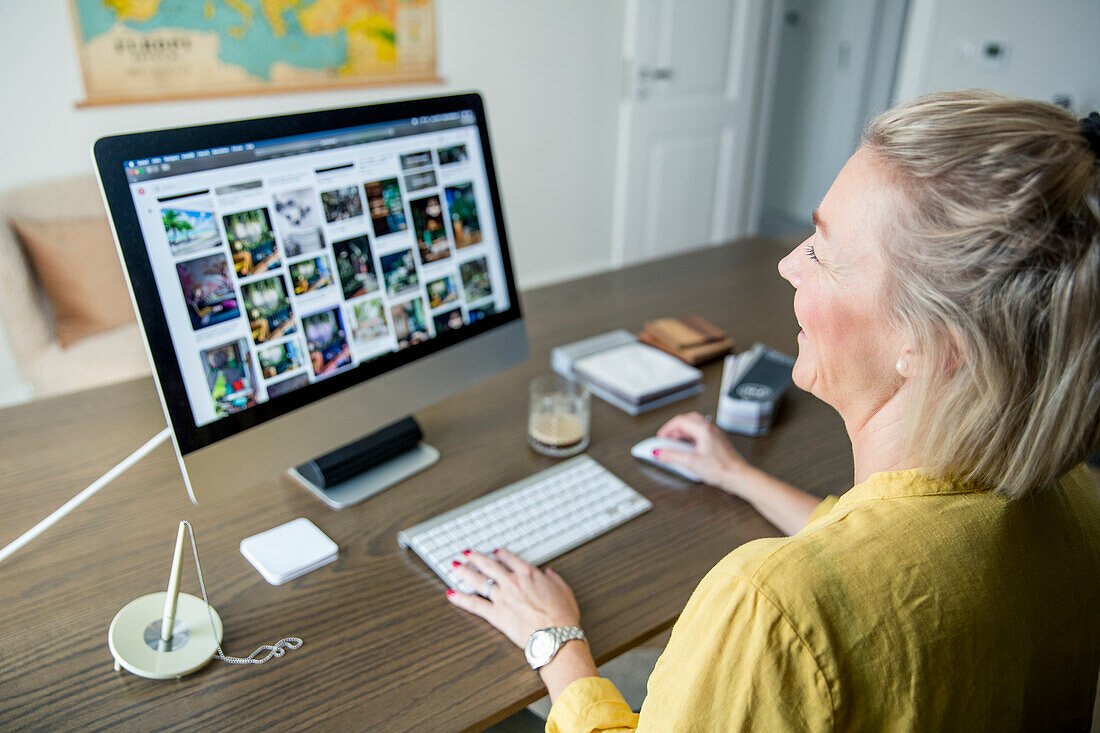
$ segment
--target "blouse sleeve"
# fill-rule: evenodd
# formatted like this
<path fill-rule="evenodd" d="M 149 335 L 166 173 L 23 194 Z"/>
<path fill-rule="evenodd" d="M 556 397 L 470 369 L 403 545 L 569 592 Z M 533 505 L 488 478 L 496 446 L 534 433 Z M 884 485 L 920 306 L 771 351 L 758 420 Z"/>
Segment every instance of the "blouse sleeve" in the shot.
<path fill-rule="evenodd" d="M 826 497 L 815 507 L 807 521 L 807 524 L 827 515 L 837 503 L 839 497 L 832 495 Z"/>
<path fill-rule="evenodd" d="M 596 731 L 782 730 L 820 730 L 833 728 L 833 707 L 828 685 L 815 659 L 782 612 L 761 590 L 748 580 L 723 571 L 724 562 L 710 572 L 693 594 L 675 627 L 669 643 L 649 680 L 647 696 L 639 716 L 633 715 L 611 682 L 593 677 L 573 682 L 555 701 L 547 723 L 547 733 L 588 733 Z"/>
<path fill-rule="evenodd" d="M 638 715 L 632 711 L 613 683 L 607 679 L 596 677 L 589 677 L 576 680 L 567 686 L 554 702 L 547 720 L 546 733 L 573 733 L 581 730 L 585 733 L 623 731 L 636 731 L 638 724 Z"/>

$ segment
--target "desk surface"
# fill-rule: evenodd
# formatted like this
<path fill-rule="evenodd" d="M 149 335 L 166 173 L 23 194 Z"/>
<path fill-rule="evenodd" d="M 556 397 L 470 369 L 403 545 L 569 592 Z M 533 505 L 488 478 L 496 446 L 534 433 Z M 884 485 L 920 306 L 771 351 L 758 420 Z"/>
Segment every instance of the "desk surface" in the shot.
<path fill-rule="evenodd" d="M 533 376 L 547 371 L 551 347 L 619 327 L 636 329 L 657 316 L 697 313 L 729 332 L 742 350 L 758 340 L 794 354 L 797 329 L 791 305 L 792 291 L 775 270 L 783 250 L 763 241 L 745 241 L 531 291 L 522 297 L 532 350 L 525 364 L 416 414 L 428 441 L 440 449 L 443 459 L 431 469 L 357 506 L 335 513 L 287 479 L 208 508 L 190 505 L 170 445 L 163 445 L 0 567 L 0 650 L 0 709 L 12 729 L 85 729 L 240 728 L 446 731 L 483 728 L 545 694 L 538 678 L 502 634 L 445 603 L 442 583 L 412 554 L 396 547 L 395 532 L 556 463 L 527 449 L 525 438 L 526 385 Z M 554 561 L 575 590 L 594 655 L 601 663 L 670 626 L 705 573 L 730 550 L 747 541 L 778 533 L 748 505 L 711 487 L 689 484 L 629 457 L 629 448 L 677 412 L 715 410 L 721 362 L 706 366 L 704 394 L 634 418 L 594 398 L 591 455 L 651 500 L 654 510 Z M 0 547 L 8 543 L 163 428 L 164 420 L 150 378 L 9 408 L 0 412 L 0 478 L 5 505 L 0 516 Z M 177 522 L 185 517 L 194 525 L 210 598 L 224 621 L 226 653 L 240 655 L 287 635 L 302 636 L 305 646 L 263 666 L 236 667 L 216 662 L 180 681 L 156 682 L 113 671 L 105 633 L 114 613 L 134 597 L 164 589 Z M 852 474 L 850 447 L 837 414 L 807 393 L 789 394 L 771 436 L 755 439 L 734 437 L 733 442 L 752 463 L 820 495 L 848 488 Z M 281 587 L 270 587 L 237 551 L 240 539 L 300 516 L 311 519 L 341 546 L 338 561 Z M 191 559 L 186 557 L 181 588 L 199 595 Z"/>

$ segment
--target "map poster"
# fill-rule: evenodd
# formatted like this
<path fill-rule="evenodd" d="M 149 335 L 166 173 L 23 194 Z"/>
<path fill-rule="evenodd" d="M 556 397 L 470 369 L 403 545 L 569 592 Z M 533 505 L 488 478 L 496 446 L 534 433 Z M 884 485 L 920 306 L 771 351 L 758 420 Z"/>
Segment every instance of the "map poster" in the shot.
<path fill-rule="evenodd" d="M 86 104 L 106 104 L 274 92 L 304 91 L 338 87 L 437 81 L 434 0 L 70 0 L 87 96 Z"/>

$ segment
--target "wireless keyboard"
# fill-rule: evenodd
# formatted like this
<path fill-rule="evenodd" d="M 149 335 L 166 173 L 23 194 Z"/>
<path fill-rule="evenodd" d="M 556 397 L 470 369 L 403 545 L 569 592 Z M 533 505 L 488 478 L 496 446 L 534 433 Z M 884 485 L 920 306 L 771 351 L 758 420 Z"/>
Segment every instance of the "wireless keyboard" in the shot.
<path fill-rule="evenodd" d="M 651 503 L 589 456 L 583 454 L 398 533 L 397 538 L 401 547 L 413 550 L 448 586 L 468 593 L 474 591 L 452 574 L 454 560 L 462 560 L 462 552 L 469 548 L 487 554 L 498 548 L 506 548 L 532 564 L 539 565 L 602 534 L 652 508 Z"/>

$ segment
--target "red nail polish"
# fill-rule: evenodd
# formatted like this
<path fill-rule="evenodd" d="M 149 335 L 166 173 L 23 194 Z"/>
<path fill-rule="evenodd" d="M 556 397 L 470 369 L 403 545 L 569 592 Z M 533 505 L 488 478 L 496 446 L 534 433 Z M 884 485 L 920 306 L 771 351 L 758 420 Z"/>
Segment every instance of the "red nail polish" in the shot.
<path fill-rule="evenodd" d="M 446 592 L 447 597 L 451 597 L 455 595 L 455 591 L 452 589 L 448 589 Z"/>
<path fill-rule="evenodd" d="M 659 457 L 661 452 L 660 449 L 654 449 L 652 453 L 654 457 Z"/>
<path fill-rule="evenodd" d="M 458 568 L 458 567 L 462 567 L 462 563 L 461 563 L 457 560 L 453 560 L 452 563 L 453 567 Z"/>
<path fill-rule="evenodd" d="M 494 548 L 493 553 L 494 555 L 498 553 L 499 552 L 499 548 L 495 549 Z"/>
<path fill-rule="evenodd" d="M 471 554 L 472 550 L 468 549 L 462 553 L 464 557 L 465 556 L 469 556 Z"/>

